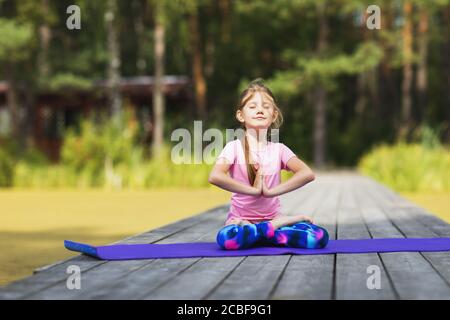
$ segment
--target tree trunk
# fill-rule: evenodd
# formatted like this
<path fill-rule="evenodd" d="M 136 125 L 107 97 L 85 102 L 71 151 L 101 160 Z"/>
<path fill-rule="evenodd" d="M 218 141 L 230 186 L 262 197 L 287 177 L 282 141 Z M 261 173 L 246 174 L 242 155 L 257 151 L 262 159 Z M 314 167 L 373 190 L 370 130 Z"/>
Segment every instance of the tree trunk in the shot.
<path fill-rule="evenodd" d="M 419 58 L 417 70 L 416 84 L 417 96 L 417 110 L 416 119 L 417 123 L 422 123 L 424 115 L 426 111 L 427 97 L 427 88 L 428 86 L 427 75 L 428 39 L 428 13 L 426 8 L 421 8 L 418 29 L 418 56 Z"/>
<path fill-rule="evenodd" d="M 326 120 L 326 115 L 327 93 L 323 87 L 319 86 L 314 93 L 315 108 L 314 123 L 314 163 L 317 168 L 323 168 L 326 162 L 326 129 L 327 125 Z"/>
<path fill-rule="evenodd" d="M 364 71 L 357 75 L 357 81 L 356 85 L 357 91 L 357 96 L 356 100 L 355 109 L 357 116 L 360 116 L 364 114 L 367 107 L 367 93 L 368 71 Z M 362 36 L 362 40 L 363 42 L 367 41 L 368 37 L 367 28 L 364 22 L 359 32 Z M 363 21 L 365 22 L 367 19 L 367 12 L 363 10 Z"/>
<path fill-rule="evenodd" d="M 49 0 L 41 0 L 40 3 L 42 11 L 42 23 L 38 26 L 39 42 L 39 51 L 37 61 L 38 77 L 37 81 L 38 85 L 36 89 L 39 91 L 39 88 L 47 87 L 51 70 L 49 59 L 49 53 L 50 43 L 52 36 L 52 31 L 46 17 L 50 15 L 50 9 Z M 24 101 L 25 117 L 22 122 L 21 129 L 23 133 L 23 137 L 21 140 L 21 144 L 26 148 L 32 148 L 34 144 L 34 134 L 35 110 L 34 108 L 36 100 L 36 90 L 30 85 L 25 91 Z"/>
<path fill-rule="evenodd" d="M 6 98 L 10 116 L 11 131 L 11 135 L 16 142 L 19 138 L 20 130 L 19 108 L 18 97 L 17 91 L 16 84 L 14 77 L 13 67 L 10 65 L 6 65 L 5 70 L 5 75 L 8 82 L 8 89 Z"/>
<path fill-rule="evenodd" d="M 193 74 L 194 83 L 195 91 L 195 98 L 196 104 L 197 114 L 201 119 L 205 120 L 207 116 L 206 103 L 206 98 L 207 90 L 206 83 L 203 72 L 202 50 L 201 49 L 200 32 L 198 22 L 198 18 L 197 9 L 193 9 L 195 10 L 189 15 L 188 23 L 190 38 Z"/>
<path fill-rule="evenodd" d="M 378 75 L 378 84 L 380 95 L 379 117 L 388 121 L 390 126 L 395 126 L 394 122 L 400 105 L 399 97 L 396 82 L 396 75 L 393 71 L 390 62 L 393 58 L 393 45 L 389 45 L 386 41 L 381 40 L 379 43 L 383 48 L 385 55 L 380 64 Z M 395 32 L 394 30 L 395 10 L 392 3 L 383 11 L 383 19 L 381 19 L 382 29 L 389 33 Z M 396 132 L 397 128 L 395 128 Z"/>
<path fill-rule="evenodd" d="M 208 27 L 208 31 L 206 36 L 205 47 L 205 60 L 204 73 L 206 78 L 210 78 L 214 72 L 215 64 L 214 58 L 215 54 L 215 42 L 216 36 L 214 32 L 215 31 Z M 213 5 L 209 5 L 206 9 L 207 9 L 207 15 L 208 21 L 213 21 L 216 19 Z"/>
<path fill-rule="evenodd" d="M 368 100 L 370 97 L 370 106 L 373 111 L 373 115 L 379 119 L 380 119 L 380 114 L 382 113 L 381 108 L 380 98 L 379 81 L 380 76 L 378 67 L 374 68 L 366 73 L 366 84 Z M 367 32 L 370 31 L 366 28 L 364 28 L 364 39 L 375 42 L 379 41 L 378 33 L 374 32 Z M 367 20 L 367 11 L 365 14 Z"/>
<path fill-rule="evenodd" d="M 134 22 L 134 28 L 136 35 L 137 40 L 136 55 L 136 69 L 138 75 L 145 75 L 146 66 L 145 51 L 144 52 L 145 44 L 144 46 L 146 40 L 144 35 L 145 29 L 144 25 L 145 7 L 145 3 L 143 4 L 141 0 L 133 0 L 132 4 L 133 6 L 133 11 L 135 16 L 133 20 Z"/>
<path fill-rule="evenodd" d="M 443 11 L 443 24 L 444 28 L 443 32 L 444 36 L 443 37 L 444 41 L 442 53 L 444 70 L 446 70 L 444 73 L 444 83 L 447 83 L 444 86 L 444 92 L 445 96 L 443 99 L 443 103 L 448 107 L 445 107 L 445 115 L 447 127 L 444 129 L 443 138 L 445 142 L 450 143 L 450 108 L 447 106 L 450 106 L 450 90 L 447 88 L 450 88 L 450 4 Z"/>
<path fill-rule="evenodd" d="M 34 129 L 36 113 L 35 111 L 36 97 L 35 91 L 31 87 L 26 89 L 24 95 L 25 100 L 24 103 L 24 107 L 26 111 L 25 114 L 25 118 L 23 122 L 23 126 L 24 146 L 29 149 L 33 147 L 35 143 L 34 138 Z"/>
<path fill-rule="evenodd" d="M 367 94 L 366 90 L 367 84 L 367 76 L 368 72 L 363 72 L 359 74 L 358 73 L 356 83 L 357 95 L 355 107 L 355 111 L 358 117 L 364 114 L 366 110 L 367 106 Z"/>
<path fill-rule="evenodd" d="M 229 43 L 231 39 L 231 17 L 230 19 L 231 13 L 231 1 L 229 0 L 219 0 L 218 4 L 220 9 L 222 18 L 221 29 L 221 38 L 223 43 Z"/>
<path fill-rule="evenodd" d="M 107 37 L 107 43 L 109 58 L 108 70 L 107 75 L 108 98 L 111 115 L 114 117 L 119 116 L 121 112 L 121 108 L 120 79 L 120 67 L 121 63 L 120 56 L 120 51 L 117 33 L 117 0 L 107 0 L 107 8 L 105 14 Z"/>
<path fill-rule="evenodd" d="M 324 87 L 319 83 L 314 92 L 314 98 L 315 102 L 314 111 L 314 131 L 313 138 L 314 150 L 313 154 L 315 166 L 319 168 L 325 167 L 326 159 L 326 139 L 327 131 L 326 129 L 327 125 L 326 120 L 327 108 L 327 93 Z M 325 13 L 325 5 L 321 3 L 316 6 L 317 9 L 319 29 L 318 33 L 317 52 L 319 57 L 323 55 L 327 48 L 327 39 L 329 30 Z"/>
<path fill-rule="evenodd" d="M 153 139 L 152 146 L 153 156 L 157 156 L 160 155 L 163 143 L 164 121 L 165 105 L 163 89 L 164 64 L 165 48 L 165 28 L 162 15 L 163 15 L 161 4 L 157 2 L 155 5 L 155 20 L 154 43 L 155 71 L 154 79 L 153 102 L 154 121 L 153 128 Z"/>
<path fill-rule="evenodd" d="M 412 112 L 411 87 L 413 78 L 412 67 L 412 29 L 411 16 L 413 7 L 411 1 L 406 1 L 403 6 L 404 24 L 402 32 L 403 40 L 402 52 L 403 54 L 403 68 L 402 91 L 402 109 L 400 131 L 400 138 L 407 139 L 409 138 L 410 131 L 412 127 L 412 120 L 411 116 Z"/>
<path fill-rule="evenodd" d="M 39 80 L 47 80 L 50 73 L 49 58 L 49 48 L 51 37 L 51 31 L 50 27 L 47 22 L 45 15 L 49 15 L 49 4 L 48 0 L 41 0 L 41 6 L 43 14 L 44 15 L 42 24 L 38 27 L 40 47 L 38 58 L 38 66 Z"/>

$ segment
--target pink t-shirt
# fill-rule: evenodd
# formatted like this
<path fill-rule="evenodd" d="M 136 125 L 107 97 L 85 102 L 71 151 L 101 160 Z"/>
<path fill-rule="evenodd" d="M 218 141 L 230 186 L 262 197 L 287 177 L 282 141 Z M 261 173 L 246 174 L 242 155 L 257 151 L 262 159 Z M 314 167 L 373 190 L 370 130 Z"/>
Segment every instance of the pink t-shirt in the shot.
<path fill-rule="evenodd" d="M 267 198 L 263 196 L 254 196 L 237 193 L 232 193 L 230 209 L 227 216 L 227 220 L 234 218 L 238 218 L 247 220 L 251 222 L 257 222 L 274 219 L 280 212 L 280 201 L 278 197 Z M 266 146 L 257 150 L 250 148 L 250 151 L 253 161 L 263 166 L 263 172 L 266 186 L 270 189 L 281 183 L 280 170 L 288 170 L 286 164 L 291 158 L 296 156 L 294 152 L 282 143 L 275 143 L 268 141 Z M 240 182 L 247 185 L 251 185 L 248 179 L 244 150 L 240 140 L 236 139 L 227 143 L 217 159 L 222 157 L 227 159 L 230 164 L 230 173 L 231 177 Z"/>

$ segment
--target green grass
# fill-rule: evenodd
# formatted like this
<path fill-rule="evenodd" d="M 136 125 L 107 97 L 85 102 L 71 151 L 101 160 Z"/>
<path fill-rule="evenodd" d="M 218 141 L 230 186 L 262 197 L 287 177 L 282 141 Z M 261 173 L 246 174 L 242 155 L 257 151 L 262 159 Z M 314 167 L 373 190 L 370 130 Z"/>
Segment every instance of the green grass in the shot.
<path fill-rule="evenodd" d="M 358 170 L 362 173 L 367 175 L 384 184 L 398 192 L 411 201 L 435 214 L 444 220 L 450 223 L 450 151 L 447 146 L 441 145 L 433 135 L 420 143 L 408 144 L 400 142 L 394 145 L 382 145 L 375 148 L 370 152 L 362 157 L 358 165 Z"/>
<path fill-rule="evenodd" d="M 427 147 L 421 144 L 410 144 L 400 143 L 392 146 L 383 145 L 376 148 L 364 156 L 359 163 L 358 167 L 359 171 L 385 184 L 399 192 L 418 193 L 432 194 L 433 193 L 450 193 L 450 152 L 448 148 L 441 146 Z"/>

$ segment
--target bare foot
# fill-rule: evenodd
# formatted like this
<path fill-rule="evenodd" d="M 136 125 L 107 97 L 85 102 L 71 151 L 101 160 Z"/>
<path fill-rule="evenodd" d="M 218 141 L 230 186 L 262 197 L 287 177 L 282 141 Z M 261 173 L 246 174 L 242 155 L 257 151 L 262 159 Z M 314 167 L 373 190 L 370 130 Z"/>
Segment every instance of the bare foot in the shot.
<path fill-rule="evenodd" d="M 241 225 L 250 224 L 254 224 L 246 220 L 241 220 Z"/>
<path fill-rule="evenodd" d="M 242 225 L 248 224 L 252 224 L 252 223 L 246 220 L 237 218 L 232 218 L 234 219 L 230 219 L 225 225 L 226 226 L 233 224 Z"/>
<path fill-rule="evenodd" d="M 305 221 L 309 223 L 314 224 L 314 222 L 312 218 L 308 216 L 304 215 L 295 215 L 297 221 L 295 223 L 303 221 Z"/>
<path fill-rule="evenodd" d="M 312 218 L 309 217 L 304 215 L 296 215 L 290 216 L 286 215 L 282 215 L 272 220 L 271 222 L 275 230 L 284 226 L 288 226 L 302 221 L 306 221 L 310 223 L 314 223 L 312 219 Z"/>
<path fill-rule="evenodd" d="M 240 219 L 233 218 L 235 219 L 231 219 L 225 223 L 225 227 L 226 226 L 230 225 L 235 224 L 239 225 L 240 223 Z"/>

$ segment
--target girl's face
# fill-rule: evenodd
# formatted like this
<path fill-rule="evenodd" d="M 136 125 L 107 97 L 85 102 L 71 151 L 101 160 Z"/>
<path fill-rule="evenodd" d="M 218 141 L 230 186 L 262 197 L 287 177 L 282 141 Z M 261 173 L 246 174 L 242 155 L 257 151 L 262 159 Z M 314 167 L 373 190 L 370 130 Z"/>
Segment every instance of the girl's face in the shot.
<path fill-rule="evenodd" d="M 244 124 L 246 128 L 261 129 L 268 129 L 272 123 L 276 120 L 278 113 L 275 109 L 274 105 L 271 98 L 263 93 L 257 92 L 253 94 L 253 95 L 241 109 L 236 112 L 236 116 L 239 121 Z"/>

